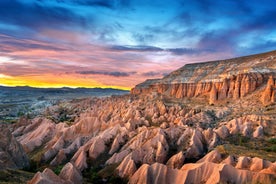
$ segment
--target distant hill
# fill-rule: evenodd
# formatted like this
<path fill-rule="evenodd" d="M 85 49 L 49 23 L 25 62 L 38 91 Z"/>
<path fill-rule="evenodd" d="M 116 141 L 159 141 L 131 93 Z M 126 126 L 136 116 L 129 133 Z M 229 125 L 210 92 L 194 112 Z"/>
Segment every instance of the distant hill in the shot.
<path fill-rule="evenodd" d="M 18 86 L 14 87 L 0 86 L 0 90 L 4 90 L 23 91 L 34 92 L 53 93 L 80 93 L 78 92 L 91 93 L 126 93 L 130 92 L 128 90 L 124 90 L 111 88 L 71 88 L 67 87 L 59 88 L 37 88 L 26 86 Z"/>

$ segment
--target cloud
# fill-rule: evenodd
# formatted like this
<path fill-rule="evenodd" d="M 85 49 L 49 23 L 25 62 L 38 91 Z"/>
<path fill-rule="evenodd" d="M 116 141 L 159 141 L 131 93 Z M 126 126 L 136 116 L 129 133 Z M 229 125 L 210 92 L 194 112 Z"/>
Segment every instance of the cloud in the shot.
<path fill-rule="evenodd" d="M 154 71 L 148 71 L 150 72 L 145 72 L 141 74 L 142 76 L 149 77 L 164 76 L 168 74 L 170 72 L 166 72 Z"/>
<path fill-rule="evenodd" d="M 114 45 L 116 46 L 111 46 L 109 49 L 112 51 L 130 51 L 145 52 L 155 52 L 164 51 L 164 49 L 158 47 L 150 46 L 141 46 L 143 45 L 137 46 L 128 46 Z"/>
<path fill-rule="evenodd" d="M 88 0 L 76 1 L 77 0 L 73 1 L 74 3 L 83 5 L 96 6 L 107 8 L 111 9 L 124 7 L 129 5 L 129 0 L 115 0 L 117 1 L 111 0 L 104 0 L 106 1 L 98 0 Z"/>
<path fill-rule="evenodd" d="M 181 48 L 171 48 L 173 49 L 168 49 L 166 50 L 176 55 L 187 55 L 198 54 L 204 52 L 212 52 L 212 50 L 210 49 L 197 49 Z"/>
<path fill-rule="evenodd" d="M 136 72 L 126 72 L 114 71 L 108 72 L 110 71 L 96 71 L 90 70 L 88 71 L 77 71 L 76 73 L 84 75 L 103 75 L 117 77 L 127 77 L 131 75 L 136 74 Z"/>
<path fill-rule="evenodd" d="M 47 28 L 52 27 L 61 27 L 66 25 L 79 24 L 81 23 L 83 18 L 69 9 L 64 7 L 56 7 L 43 6 L 43 3 L 39 2 L 33 2 L 28 4 L 20 1 L 12 1 L 14 2 L 6 1 L 0 1 L 0 20 L 7 23 L 12 24 L 19 25 L 25 28 L 29 28 L 36 30 L 47 27 Z"/>
<path fill-rule="evenodd" d="M 117 45 L 109 48 L 112 51 L 120 51 L 125 52 L 129 51 L 136 52 L 166 52 L 170 53 L 174 55 L 188 55 L 199 54 L 205 52 L 213 52 L 213 50 L 211 49 L 205 49 L 187 48 L 162 48 L 151 46 L 142 46 L 144 45 L 136 46 L 123 46 Z"/>

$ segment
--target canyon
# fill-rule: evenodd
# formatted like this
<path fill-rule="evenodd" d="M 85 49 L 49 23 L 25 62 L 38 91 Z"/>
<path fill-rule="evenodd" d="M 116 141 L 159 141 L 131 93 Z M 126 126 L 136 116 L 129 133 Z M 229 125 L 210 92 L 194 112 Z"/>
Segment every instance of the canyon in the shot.
<path fill-rule="evenodd" d="M 188 64 L 160 79 L 150 79 L 134 87 L 129 94 L 100 98 L 88 98 L 73 100 L 60 104 L 49 106 L 45 111 L 33 118 L 21 116 L 16 123 L 2 125 L 0 137 L 0 173 L 6 171 L 23 171 L 33 174 L 24 180 L 30 184 L 47 183 L 150 183 L 255 183 L 274 184 L 276 181 L 276 51 L 226 60 L 192 64 Z M 63 119 L 59 117 L 64 108 L 75 118 Z"/>

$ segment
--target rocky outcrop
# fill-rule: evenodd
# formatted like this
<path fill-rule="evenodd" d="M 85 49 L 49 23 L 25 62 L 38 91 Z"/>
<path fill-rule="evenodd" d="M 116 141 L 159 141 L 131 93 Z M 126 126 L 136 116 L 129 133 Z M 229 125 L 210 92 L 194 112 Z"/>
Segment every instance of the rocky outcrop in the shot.
<path fill-rule="evenodd" d="M 73 164 L 69 163 L 67 163 L 62 169 L 58 177 L 52 170 L 47 168 L 42 172 L 37 172 L 33 178 L 27 183 L 29 184 L 42 184 L 46 183 L 53 184 L 75 184 L 82 183 L 82 177 L 79 171 L 75 168 Z"/>
<path fill-rule="evenodd" d="M 185 97 L 189 98 L 196 97 L 204 95 L 209 95 L 209 103 L 214 104 L 217 100 L 221 100 L 229 98 L 238 99 L 244 97 L 249 94 L 253 92 L 262 85 L 264 85 L 268 78 L 268 74 L 254 73 L 244 73 L 242 74 L 233 75 L 227 78 L 224 78 L 218 81 L 214 81 L 206 82 L 199 81 L 196 83 L 181 83 L 167 84 L 163 84 L 159 82 L 161 84 L 152 84 L 148 86 L 144 86 L 142 90 L 138 90 L 139 86 L 138 86 L 132 90 L 132 94 L 147 94 L 153 92 L 164 94 L 167 94 L 172 97 L 179 98 L 185 98 Z M 271 88 L 267 89 L 271 91 Z M 269 96 L 272 96 L 271 92 Z"/>
<path fill-rule="evenodd" d="M 265 89 L 262 95 L 261 100 L 264 106 L 265 105 L 270 105 L 270 104 L 275 102 L 276 100 L 276 84 L 275 80 L 273 76 L 270 76 Z"/>
<path fill-rule="evenodd" d="M 218 92 L 215 85 L 213 85 L 211 91 L 210 90 L 209 104 L 214 104 L 218 99 Z M 225 97 L 227 97 L 226 94 Z"/>
<path fill-rule="evenodd" d="M 130 177 L 136 172 L 137 168 L 134 161 L 131 157 L 131 155 L 128 155 L 128 156 L 124 158 L 124 159 L 118 167 L 117 166 L 118 175 L 123 178 L 128 178 Z"/>
<path fill-rule="evenodd" d="M 29 166 L 29 160 L 25 152 L 20 144 L 14 137 L 10 132 L 8 129 L 3 126 L 0 125 L 1 132 L 0 133 L 0 170 L 5 169 L 19 169 L 28 168 Z"/>
<path fill-rule="evenodd" d="M 226 161 L 221 162 L 222 158 L 218 151 L 213 151 L 208 154 L 202 159 L 196 163 L 190 164 L 186 164 L 180 169 L 173 169 L 166 166 L 162 164 L 156 163 L 151 165 L 145 164 L 140 167 L 130 179 L 129 183 L 133 184 L 152 183 L 159 183 L 163 184 L 168 183 L 174 184 L 183 183 L 205 183 L 209 184 L 214 183 L 263 183 L 272 184 L 276 179 L 276 171 L 269 169 L 276 165 L 258 158 L 245 158 L 251 160 L 251 162 L 248 162 L 242 157 L 237 160 L 239 160 L 235 168 L 231 163 L 227 163 Z"/>
<path fill-rule="evenodd" d="M 69 163 L 66 164 L 62 169 L 59 175 L 59 176 L 62 180 L 69 181 L 75 184 L 80 183 L 82 183 L 82 178 L 81 174 L 78 170 L 73 164 L 69 162 Z"/>
<path fill-rule="evenodd" d="M 174 155 L 167 161 L 166 165 L 171 168 L 176 169 L 177 169 L 181 168 L 185 160 L 185 157 L 182 151 Z"/>
<path fill-rule="evenodd" d="M 231 99 L 240 99 L 257 90 L 262 86 L 265 85 L 270 75 L 276 75 L 276 51 L 244 57 L 237 58 L 220 61 L 205 62 L 205 63 L 188 64 L 173 72 L 161 79 L 148 80 L 136 86 L 131 91 L 132 94 L 143 94 L 158 93 L 170 96 L 176 98 L 191 98 L 209 95 L 209 103 L 213 105 L 216 101 L 230 98 Z M 275 100 L 275 86 L 268 86 L 265 92 L 263 100 L 264 104 Z"/>
<path fill-rule="evenodd" d="M 39 172 L 35 174 L 35 176 L 27 183 L 30 184 L 44 184 L 48 183 L 55 184 L 63 184 L 66 182 L 64 181 L 59 177 L 50 169 L 46 168 L 43 172 Z"/>
<path fill-rule="evenodd" d="M 17 140 L 21 143 L 23 147 L 26 152 L 30 152 L 39 147 L 46 142 L 49 141 L 54 134 L 55 125 L 51 120 L 39 118 L 37 118 L 33 120 L 31 124 L 27 125 L 22 132 L 23 132 L 22 135 L 17 138 Z"/>

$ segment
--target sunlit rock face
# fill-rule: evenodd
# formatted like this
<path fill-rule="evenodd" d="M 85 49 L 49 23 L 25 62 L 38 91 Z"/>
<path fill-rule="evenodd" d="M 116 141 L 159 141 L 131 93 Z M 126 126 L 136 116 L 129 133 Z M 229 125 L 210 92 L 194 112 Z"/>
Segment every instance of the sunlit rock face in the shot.
<path fill-rule="evenodd" d="M 40 184 L 44 183 L 59 184 L 75 184 L 82 183 L 82 178 L 81 173 L 77 170 L 73 164 L 69 163 L 67 163 L 62 169 L 59 175 L 57 175 L 50 169 L 46 168 L 43 172 L 39 172 L 35 174 L 33 178 L 27 183 L 29 184 Z"/>
<path fill-rule="evenodd" d="M 130 179 L 130 182 L 151 182 L 154 177 L 158 182 L 164 179 L 156 177 L 162 174 L 167 182 L 202 182 L 208 176 L 203 172 L 200 180 L 190 173 L 202 170 L 217 175 L 214 181 L 221 182 L 227 182 L 231 177 L 225 174 L 229 170 L 239 176 L 243 175 L 243 179 L 232 182 L 251 182 L 248 178 L 253 177 L 252 171 L 260 173 L 256 177 L 260 181 L 272 181 L 273 166 L 265 161 L 256 160 L 256 164 L 252 163 L 250 158 L 239 157 L 238 160 L 230 155 L 228 159 L 221 156 L 219 152 L 213 150 L 231 136 L 242 136 L 254 139 L 261 139 L 266 135 L 273 135 L 276 131 L 274 120 L 269 116 L 250 114 L 234 118 L 232 112 L 241 110 L 234 110 L 237 104 L 224 108 L 214 106 L 204 105 L 196 109 L 175 103 L 168 103 L 158 96 L 154 97 L 150 95 L 141 97 L 126 96 L 100 99 L 92 99 L 91 107 L 87 108 L 72 124 L 62 123 L 54 123 L 44 118 L 34 119 L 29 125 L 21 126 L 14 130 L 18 135 L 17 137 L 27 152 L 43 147 L 41 162 L 46 162 L 53 166 L 66 164 L 66 171 L 71 169 L 73 173 L 80 173 L 90 168 L 92 163 L 105 157 L 101 165 L 105 167 L 117 165 L 114 171 L 119 177 Z M 41 132 L 41 126 L 46 131 L 50 128 L 53 133 L 45 137 Z M 48 176 L 47 171 L 45 175 L 40 173 L 35 177 L 41 180 L 47 180 Z M 241 168 L 253 168 L 245 172 Z M 67 181 L 59 176 L 58 177 L 61 182 Z M 34 136 L 29 135 L 39 135 L 39 140 Z M 186 164 L 198 161 L 198 163 Z M 28 127 L 35 124 L 32 128 Z"/>
<path fill-rule="evenodd" d="M 132 89 L 131 94 L 143 94 L 155 92 L 162 94 L 166 94 L 172 97 L 179 98 L 192 98 L 206 95 L 209 96 L 209 103 L 212 104 L 225 99 L 239 99 L 245 97 L 259 89 L 261 87 L 267 84 L 264 94 L 261 101 L 266 105 L 275 102 L 275 89 L 276 63 L 276 51 L 272 52 L 227 60 L 193 64 L 188 64 L 181 68 L 173 72 L 161 79 L 152 80 L 148 80 L 143 83 L 139 84 Z"/>
<path fill-rule="evenodd" d="M 262 95 L 261 100 L 264 105 L 269 105 L 275 102 L 276 100 L 276 79 L 271 75 L 268 80 L 264 91 Z"/>
<path fill-rule="evenodd" d="M 174 169 L 160 163 L 156 163 L 151 165 L 145 164 L 140 167 L 132 176 L 128 182 L 132 184 L 153 183 L 170 183 L 174 184 L 181 183 L 247 183 L 274 183 L 276 179 L 276 169 L 275 171 L 276 164 L 259 158 L 242 157 L 236 158 L 237 161 L 230 162 L 228 161 L 231 156 L 223 160 L 221 155 L 216 149 L 208 154 L 196 163 L 186 164 L 180 169 Z"/>

